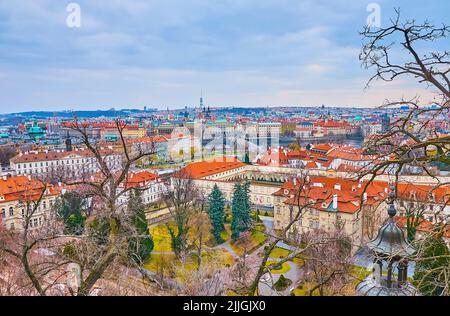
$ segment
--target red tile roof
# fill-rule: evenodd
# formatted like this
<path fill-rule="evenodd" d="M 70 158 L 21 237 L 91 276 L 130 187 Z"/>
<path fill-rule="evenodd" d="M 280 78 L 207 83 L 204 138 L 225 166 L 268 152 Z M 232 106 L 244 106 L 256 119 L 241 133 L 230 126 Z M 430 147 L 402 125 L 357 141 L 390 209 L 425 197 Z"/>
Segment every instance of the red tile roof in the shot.
<path fill-rule="evenodd" d="M 190 164 L 183 169 L 177 174 L 182 175 L 187 175 L 194 179 L 200 179 L 212 175 L 239 168 L 245 166 L 245 164 L 241 162 L 236 159 L 232 161 L 209 161 L 195 162 Z"/>
<path fill-rule="evenodd" d="M 33 201 L 38 199 L 42 193 L 45 188 L 48 190 L 45 195 L 58 195 L 59 193 L 58 189 L 51 185 L 45 184 L 43 182 L 23 176 L 16 176 L 12 177 L 8 177 L 7 179 L 0 179 L 0 195 L 3 199 L 0 203 L 6 201 L 14 201 L 18 200 L 25 201 Z"/>

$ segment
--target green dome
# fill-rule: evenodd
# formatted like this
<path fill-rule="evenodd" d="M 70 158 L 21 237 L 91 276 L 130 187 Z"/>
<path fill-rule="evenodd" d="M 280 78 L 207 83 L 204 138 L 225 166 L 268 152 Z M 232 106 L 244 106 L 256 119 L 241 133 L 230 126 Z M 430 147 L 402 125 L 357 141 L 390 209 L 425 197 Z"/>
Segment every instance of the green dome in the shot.
<path fill-rule="evenodd" d="M 28 129 L 28 133 L 31 134 L 40 134 L 44 133 L 43 129 L 41 127 L 37 126 L 33 126 Z"/>

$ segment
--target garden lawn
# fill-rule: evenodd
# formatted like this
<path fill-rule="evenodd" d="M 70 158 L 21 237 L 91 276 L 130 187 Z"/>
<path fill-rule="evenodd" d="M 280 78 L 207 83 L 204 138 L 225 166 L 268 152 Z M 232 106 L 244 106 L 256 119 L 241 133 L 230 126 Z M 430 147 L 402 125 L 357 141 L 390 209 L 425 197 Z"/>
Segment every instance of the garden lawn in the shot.
<path fill-rule="evenodd" d="M 157 226 L 153 226 L 149 228 L 149 232 L 152 237 L 154 243 L 154 247 L 153 252 L 170 252 L 172 251 L 170 234 L 169 233 L 168 229 L 165 224 L 161 224 Z M 168 225 L 173 225 L 172 223 Z"/>
<path fill-rule="evenodd" d="M 193 255 L 189 256 L 184 266 L 181 261 L 177 260 L 174 254 L 151 254 L 151 256 L 144 266 L 145 269 L 156 273 L 160 272 L 162 267 L 164 268 L 165 274 L 175 276 L 182 280 L 183 272 L 191 272 L 197 269 L 198 265 L 197 257 Z M 212 266 L 217 270 L 229 267 L 234 263 L 234 258 L 226 249 L 210 249 L 202 252 L 202 264 Z"/>
<path fill-rule="evenodd" d="M 169 231 L 166 224 L 158 224 L 160 225 L 150 227 L 149 230 L 150 234 L 153 238 L 154 246 L 153 252 L 173 252 L 171 244 L 171 239 Z M 204 239 L 204 245 L 206 249 L 209 246 L 214 246 L 215 244 L 214 239 L 212 234 L 207 234 Z M 174 222 L 168 222 L 169 225 L 176 233 L 177 229 Z M 193 240 L 192 234 L 192 230 L 190 230 L 188 234 L 189 243 Z"/>
<path fill-rule="evenodd" d="M 279 269 L 272 269 L 271 272 L 275 274 L 283 274 L 289 271 L 290 271 L 291 267 L 290 266 L 287 262 L 284 262 L 281 266 L 281 268 Z M 266 266 L 269 266 L 273 264 L 277 263 L 277 261 L 267 261 Z"/>
<path fill-rule="evenodd" d="M 261 230 L 264 229 L 264 226 L 259 226 L 249 234 L 245 234 L 242 236 L 235 242 L 230 243 L 231 247 L 238 256 L 243 256 L 246 251 L 248 254 L 252 252 L 261 246 L 267 239 L 267 235 Z"/>
<path fill-rule="evenodd" d="M 296 296 L 309 296 L 309 290 L 313 288 L 313 284 L 308 282 L 305 282 L 299 286 L 291 292 L 291 295 Z M 319 296 L 319 294 L 320 294 L 318 289 L 316 289 L 313 293 L 312 297 L 313 296 Z"/>
<path fill-rule="evenodd" d="M 288 256 L 290 252 L 287 250 L 279 247 L 275 247 L 270 254 L 270 258 L 284 258 Z"/>

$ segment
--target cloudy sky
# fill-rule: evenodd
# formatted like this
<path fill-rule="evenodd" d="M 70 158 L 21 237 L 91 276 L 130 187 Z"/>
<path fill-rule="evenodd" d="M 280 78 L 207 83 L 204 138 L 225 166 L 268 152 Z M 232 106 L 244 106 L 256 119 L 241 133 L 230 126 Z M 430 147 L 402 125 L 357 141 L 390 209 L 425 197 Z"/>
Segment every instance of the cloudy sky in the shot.
<path fill-rule="evenodd" d="M 181 108 L 185 105 L 197 105 L 201 89 L 208 105 L 216 106 L 338 105 L 345 106 L 379 106 L 385 98 L 420 95 L 426 96 L 429 92 L 405 79 L 389 84 L 377 84 L 367 90 L 363 88 L 371 73 L 361 68 L 358 58 L 361 42 L 358 33 L 366 22 L 368 4 L 375 1 L 354 0 L 78 0 L 81 10 L 81 28 L 69 28 L 66 24 L 67 15 L 66 8 L 71 1 L 59 0 L 0 0 L 0 113 L 34 110 L 91 109 L 159 107 Z M 404 16 L 438 23 L 449 22 L 450 0 L 382 0 L 377 2 L 381 8 L 382 24 L 393 16 L 393 8 L 400 7 Z"/>

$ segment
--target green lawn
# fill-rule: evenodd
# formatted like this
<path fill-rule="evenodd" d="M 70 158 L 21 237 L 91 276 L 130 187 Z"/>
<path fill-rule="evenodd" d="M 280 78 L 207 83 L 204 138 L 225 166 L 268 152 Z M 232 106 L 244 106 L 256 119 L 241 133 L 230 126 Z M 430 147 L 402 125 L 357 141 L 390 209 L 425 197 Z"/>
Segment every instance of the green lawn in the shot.
<path fill-rule="evenodd" d="M 299 268 L 305 267 L 304 266 L 304 260 L 302 258 L 296 257 L 292 260 Z"/>
<path fill-rule="evenodd" d="M 371 272 L 366 269 L 361 267 L 353 266 L 350 272 L 350 276 L 349 283 L 341 290 L 340 294 L 347 296 L 351 296 L 355 295 L 355 288 L 357 284 L 368 276 Z M 298 296 L 309 296 L 309 290 L 313 288 L 313 283 L 309 282 L 305 282 L 293 291 L 293 295 Z M 319 291 L 315 290 L 312 296 L 319 296 Z"/>
<path fill-rule="evenodd" d="M 153 226 L 149 228 L 150 235 L 152 236 L 154 244 L 154 248 L 153 251 L 156 252 L 170 252 L 172 251 L 171 244 L 171 240 L 169 232 L 165 224 L 161 224 L 157 226 Z"/>
<path fill-rule="evenodd" d="M 282 264 L 280 269 L 272 269 L 271 272 L 275 274 L 283 274 L 289 271 L 290 271 L 291 268 L 290 265 L 286 262 Z M 277 261 L 267 261 L 266 266 L 270 266 L 271 265 L 277 263 Z"/>
<path fill-rule="evenodd" d="M 231 235 L 229 230 L 229 225 L 226 225 L 224 230 L 222 231 L 220 235 L 221 237 L 224 242 L 229 240 L 230 239 L 230 235 Z"/>
<path fill-rule="evenodd" d="M 185 264 L 178 260 L 176 258 L 174 254 L 152 254 L 150 258 L 143 267 L 148 270 L 159 274 L 163 269 L 165 276 L 176 277 L 179 281 L 183 281 L 183 277 L 185 276 L 185 272 L 191 272 L 198 268 L 198 261 L 195 255 L 190 255 Z M 234 263 L 234 257 L 229 252 L 224 249 L 209 249 L 202 252 L 202 265 L 210 267 L 214 267 L 213 272 L 230 266 Z"/>
<path fill-rule="evenodd" d="M 241 236 L 236 242 L 232 242 L 230 245 L 237 255 L 243 256 L 245 252 L 250 253 L 257 249 L 261 245 L 267 240 L 267 235 L 261 230 L 265 228 L 262 224 L 252 231 L 250 235 Z"/>
<path fill-rule="evenodd" d="M 152 236 L 154 243 L 154 247 L 153 252 L 172 252 L 171 242 L 171 238 L 167 227 L 165 223 L 164 224 L 160 224 L 156 226 L 153 226 L 149 228 L 150 235 Z M 204 238 L 203 242 L 205 248 L 215 246 L 214 238 L 212 234 L 207 234 Z M 192 243 L 194 237 L 192 235 L 194 230 L 189 230 L 188 235 L 188 242 Z M 176 233 L 177 229 L 174 222 L 168 222 L 169 225 Z"/>
<path fill-rule="evenodd" d="M 287 250 L 279 247 L 275 247 L 270 254 L 270 257 L 273 258 L 284 258 L 288 256 L 290 252 Z"/>
<path fill-rule="evenodd" d="M 309 290 L 313 288 L 313 284 L 308 282 L 306 282 L 304 283 L 292 291 L 291 294 L 294 296 L 309 296 Z M 320 294 L 318 290 L 315 290 L 312 296 L 319 296 L 319 294 Z"/>

